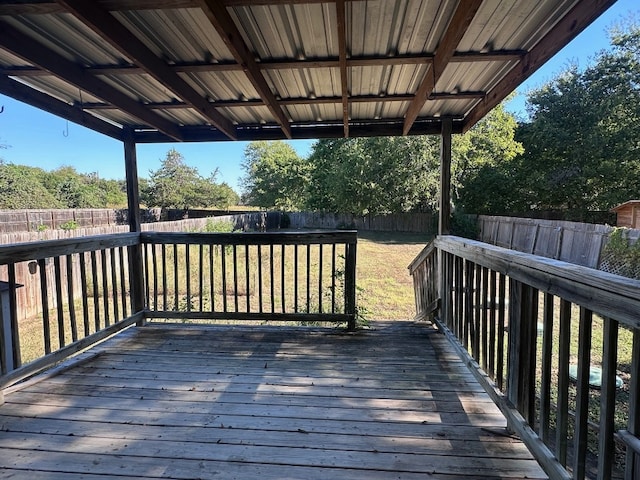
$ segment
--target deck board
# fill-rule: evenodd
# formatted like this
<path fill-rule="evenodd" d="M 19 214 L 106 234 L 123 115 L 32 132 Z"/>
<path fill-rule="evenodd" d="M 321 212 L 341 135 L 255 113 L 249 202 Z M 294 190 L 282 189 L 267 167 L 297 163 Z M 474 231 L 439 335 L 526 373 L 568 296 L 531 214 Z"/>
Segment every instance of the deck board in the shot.
<path fill-rule="evenodd" d="M 216 478 L 307 479 L 346 478 L 360 479 L 547 478 L 521 442 L 503 433 L 506 421 L 441 335 L 426 324 L 393 322 L 376 324 L 374 328 L 349 335 L 332 330 L 248 326 L 244 327 L 152 326 L 131 329 L 99 346 L 99 355 L 5 394 L 5 404 L 0 407 L 0 478 L 58 479 L 63 478 L 172 478 L 179 479 Z"/>

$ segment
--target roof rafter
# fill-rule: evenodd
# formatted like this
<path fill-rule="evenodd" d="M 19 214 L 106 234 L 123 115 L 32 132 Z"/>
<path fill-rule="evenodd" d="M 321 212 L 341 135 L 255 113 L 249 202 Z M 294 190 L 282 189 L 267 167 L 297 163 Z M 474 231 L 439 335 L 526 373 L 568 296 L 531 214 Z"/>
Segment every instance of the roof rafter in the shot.
<path fill-rule="evenodd" d="M 85 72 L 83 68 L 25 35 L 7 23 L 0 20 L 0 28 L 2 32 L 0 36 L 0 46 L 29 62 L 34 64 L 56 76 L 127 112 L 152 127 L 157 129 L 172 139 L 181 141 L 181 135 L 179 130 L 174 124 L 152 111 L 146 108 L 138 102 L 109 84 Z"/>
<path fill-rule="evenodd" d="M 4 75 L 0 75 L 0 93 L 9 96 L 22 102 L 60 117 L 91 129 L 118 140 L 122 140 L 122 129 L 114 125 L 85 112 L 81 107 L 69 105 L 69 104 L 53 98 L 28 86 L 10 78 Z"/>
<path fill-rule="evenodd" d="M 446 32 L 436 50 L 431 67 L 427 71 L 420 85 L 417 90 L 414 98 L 406 111 L 403 131 L 406 136 L 411 129 L 423 106 L 433 91 L 446 66 L 454 55 L 457 47 L 467 30 L 482 3 L 482 0 L 461 0 L 457 6 L 449 24 Z"/>
<path fill-rule="evenodd" d="M 82 0 L 58 0 L 59 3 L 124 55 L 132 60 L 183 100 L 189 104 L 221 131 L 231 139 L 235 139 L 235 128 L 232 122 L 217 111 L 214 107 L 175 72 L 169 68 L 163 60 L 159 58 L 141 41 L 111 14 L 93 3 Z"/>
<path fill-rule="evenodd" d="M 520 84 L 530 76 L 541 66 L 590 24 L 616 1 L 614 0 L 597 0 L 593 9 L 584 9 L 577 5 L 533 48 L 522 59 L 500 82 L 489 91 L 483 101 L 471 110 L 465 119 L 464 132 L 469 129 L 499 103 Z"/>
<path fill-rule="evenodd" d="M 243 40 L 240 32 L 224 4 L 216 0 L 199 0 L 199 5 L 226 45 L 243 69 L 250 81 L 273 115 L 285 134 L 286 138 L 291 138 L 291 130 L 289 122 L 262 73 L 253 53 L 249 49 Z"/>
<path fill-rule="evenodd" d="M 337 22 L 339 58 L 339 65 L 341 84 L 341 99 L 343 115 L 344 131 L 344 138 L 349 137 L 349 94 L 348 89 L 347 66 L 346 28 L 346 15 L 345 0 L 336 0 Z"/>

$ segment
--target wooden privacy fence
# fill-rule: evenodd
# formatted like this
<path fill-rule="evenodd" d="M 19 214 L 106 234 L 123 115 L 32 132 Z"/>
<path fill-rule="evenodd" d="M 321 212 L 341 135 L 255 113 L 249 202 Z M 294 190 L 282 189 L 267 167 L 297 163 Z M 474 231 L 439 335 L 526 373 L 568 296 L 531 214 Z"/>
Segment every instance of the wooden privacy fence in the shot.
<path fill-rule="evenodd" d="M 606 225 L 549 220 L 479 215 L 478 220 L 480 233 L 478 240 L 502 247 L 564 261 L 593 268 L 600 268 L 601 252 L 613 227 Z M 629 230 L 629 240 L 636 241 L 640 236 L 640 230 Z"/>
<path fill-rule="evenodd" d="M 418 317 L 432 317 L 468 361 L 475 374 L 508 418 L 510 426 L 526 443 L 551 478 L 608 478 L 623 476 L 631 480 L 640 467 L 640 310 L 640 282 L 593 269 L 452 236 L 441 236 L 421 253 L 409 267 L 413 276 Z M 596 386 L 589 377 L 601 372 L 602 383 Z"/>
<path fill-rule="evenodd" d="M 369 215 L 361 216 L 344 213 L 300 212 L 287 212 L 283 214 L 289 218 L 289 227 L 294 229 L 317 228 L 328 229 L 346 228 L 367 231 L 382 231 L 416 233 L 433 233 L 436 229 L 432 213 L 398 213 L 383 215 Z"/>
<path fill-rule="evenodd" d="M 204 218 L 190 219 L 170 222 L 150 223 L 142 224 L 143 231 L 181 232 L 186 231 L 202 231 L 210 227 L 212 223 L 223 222 L 230 222 L 236 230 L 249 230 L 255 227 L 265 226 L 270 221 L 266 212 L 257 212 L 250 214 L 234 215 L 211 218 Z M 79 228 L 72 230 L 47 230 L 39 232 L 17 232 L 0 234 L 0 245 L 8 245 L 51 240 L 59 240 L 84 237 L 96 235 L 106 235 L 129 232 L 129 227 L 122 225 L 110 225 L 101 227 L 87 228 Z M 42 312 L 42 301 L 40 280 L 28 263 L 20 263 L 15 265 L 16 282 L 21 285 L 17 292 L 18 301 L 21 306 L 19 320 L 26 320 Z M 46 271 L 49 282 L 48 286 L 50 306 L 55 309 L 57 298 L 55 294 L 54 273 L 54 264 L 48 260 L 43 267 Z M 80 262 L 76 260 L 72 264 L 72 268 L 74 292 L 80 299 Z M 7 265 L 0 265 L 0 281 L 8 279 Z M 62 281 L 66 281 L 66 267 L 61 271 Z"/>
<path fill-rule="evenodd" d="M 8 279 L 4 293 L 0 291 L 0 389 L 87 347 L 132 324 L 150 318 L 190 320 L 274 320 L 328 322 L 345 322 L 351 329 L 355 328 L 356 231 L 307 233 L 172 233 L 150 232 L 103 235 L 0 246 L 0 265 L 4 266 Z M 22 265 L 28 270 L 38 288 L 39 310 L 32 319 L 24 319 L 17 272 Z"/>
<path fill-rule="evenodd" d="M 144 246 L 145 264 L 146 303 L 149 317 L 180 319 L 208 319 L 321 321 L 346 322 L 351 330 L 355 327 L 355 278 L 357 234 L 353 231 L 289 233 L 276 232 L 233 234 L 216 234 L 142 233 L 141 240 Z"/>

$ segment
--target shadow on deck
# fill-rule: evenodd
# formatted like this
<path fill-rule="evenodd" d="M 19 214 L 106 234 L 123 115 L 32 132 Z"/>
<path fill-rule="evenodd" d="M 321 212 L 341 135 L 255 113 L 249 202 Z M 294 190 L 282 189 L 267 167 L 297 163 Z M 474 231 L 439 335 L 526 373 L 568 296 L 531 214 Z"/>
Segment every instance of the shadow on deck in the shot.
<path fill-rule="evenodd" d="M 151 325 L 144 328 L 132 328 L 89 351 L 98 353 L 54 375 L 47 375 L 5 394 L 5 403 L 0 409 L 0 477 L 39 479 L 154 478 L 197 479 L 211 478 L 312 479 L 342 478 L 357 479 L 547 478 L 521 441 L 505 435 L 505 419 L 449 345 L 448 341 L 429 325 L 406 322 L 380 323 L 354 334 L 322 329 L 243 326 L 225 327 Z"/>

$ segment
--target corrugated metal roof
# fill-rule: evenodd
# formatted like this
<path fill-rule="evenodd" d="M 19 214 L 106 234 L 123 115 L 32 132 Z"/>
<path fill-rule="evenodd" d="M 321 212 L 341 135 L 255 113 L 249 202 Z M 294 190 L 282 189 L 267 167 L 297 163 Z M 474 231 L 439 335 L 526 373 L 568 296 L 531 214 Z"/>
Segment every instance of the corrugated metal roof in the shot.
<path fill-rule="evenodd" d="M 95 116 L 91 127 L 113 136 L 120 136 L 111 124 L 135 129 L 138 141 L 201 140 L 335 136 L 340 135 L 430 133 L 439 129 L 442 118 L 452 117 L 455 131 L 467 129 L 525 79 L 536 68 L 598 16 L 613 1 L 558 0 L 344 0 L 320 2 L 316 0 L 263 0 L 258 4 L 242 0 L 222 0 L 224 6 L 211 2 L 158 0 L 156 5 L 136 0 L 64 0 L 24 0 L 0 6 L 0 92 L 42 107 L 42 91 L 51 97 L 47 108 L 69 118 Z"/>

